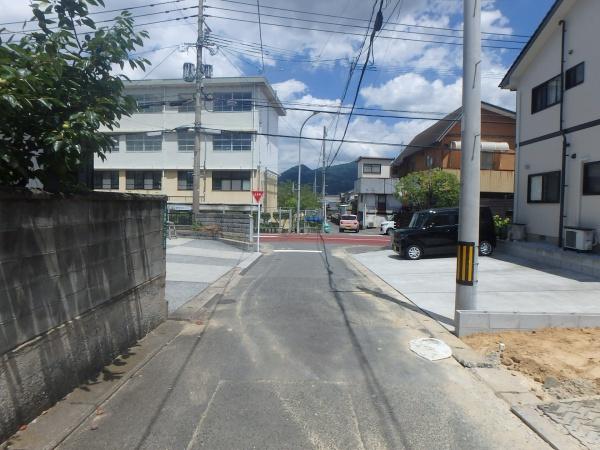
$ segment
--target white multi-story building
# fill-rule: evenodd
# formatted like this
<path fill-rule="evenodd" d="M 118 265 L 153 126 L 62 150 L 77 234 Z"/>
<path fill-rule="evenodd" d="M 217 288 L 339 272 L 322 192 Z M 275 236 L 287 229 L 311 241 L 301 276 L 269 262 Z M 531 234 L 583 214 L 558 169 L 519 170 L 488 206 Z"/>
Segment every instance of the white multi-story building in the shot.
<path fill-rule="evenodd" d="M 277 208 L 278 154 L 277 137 L 279 116 L 285 115 L 285 111 L 269 83 L 262 77 L 236 77 L 232 78 L 209 78 L 204 81 L 205 98 L 201 122 L 203 141 L 201 151 L 200 200 L 201 204 L 253 204 L 252 190 L 264 190 L 263 205 L 268 212 Z M 167 195 L 170 208 L 189 208 L 192 202 L 194 138 L 194 84 L 178 80 L 143 80 L 126 82 L 126 94 L 134 96 L 138 103 L 139 111 L 130 117 L 123 117 L 117 130 L 102 130 L 114 136 L 115 146 L 103 162 L 99 157 L 94 161 L 96 189 Z"/>
<path fill-rule="evenodd" d="M 393 158 L 364 157 L 360 157 L 357 161 L 358 174 L 354 186 L 353 194 L 356 195 L 357 203 L 357 212 L 360 216 L 364 227 L 379 227 L 381 222 L 387 220 L 388 216 L 398 211 L 401 207 L 401 203 L 394 195 L 396 186 L 398 179 L 391 178 L 390 172 Z"/>
<path fill-rule="evenodd" d="M 529 238 L 557 242 L 566 235 L 565 227 L 585 228 L 600 231 L 600 101 L 600 55 L 595 38 L 599 36 L 600 0 L 558 0 L 554 4 L 501 83 L 502 88 L 517 91 L 517 155 L 515 185 L 514 222 L 525 224 Z"/>

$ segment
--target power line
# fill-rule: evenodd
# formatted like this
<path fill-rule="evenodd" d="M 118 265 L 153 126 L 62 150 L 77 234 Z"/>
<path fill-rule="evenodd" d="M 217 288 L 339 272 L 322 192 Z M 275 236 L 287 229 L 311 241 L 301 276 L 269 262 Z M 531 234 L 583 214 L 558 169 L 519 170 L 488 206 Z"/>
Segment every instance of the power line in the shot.
<path fill-rule="evenodd" d="M 362 34 L 336 30 L 331 30 L 319 28 L 302 27 L 302 26 L 287 24 L 280 24 L 261 21 L 262 25 L 266 25 L 287 28 L 291 28 L 312 31 L 354 36 L 362 36 Z M 448 45 L 459 46 L 463 46 L 462 42 L 437 41 L 433 40 L 426 40 L 395 36 L 386 36 L 379 36 L 383 39 L 389 39 L 423 43 Z M 207 14 L 205 17 L 210 17 L 216 19 L 220 19 L 245 23 L 258 23 L 257 21 L 253 20 L 227 17 Z M 511 50 L 521 50 L 521 47 L 494 46 L 492 45 L 482 45 L 483 48 L 487 48 Z"/>
<path fill-rule="evenodd" d="M 114 12 L 129 11 L 142 8 L 161 6 L 166 4 L 179 3 L 186 0 L 168 0 L 170 1 L 158 2 L 154 3 L 145 5 L 137 6 L 133 6 L 124 8 L 120 8 L 108 10 L 104 10 L 89 12 L 88 16 L 92 15 L 108 13 Z M 0 26 L 7 25 L 15 25 L 23 24 L 29 22 L 36 22 L 37 20 L 35 17 L 30 19 L 25 19 L 18 21 L 0 23 Z M 49 18 L 55 18 L 53 16 Z"/>
<path fill-rule="evenodd" d="M 143 78 L 141 79 L 146 79 L 150 74 L 164 63 L 177 49 L 177 47 L 174 47 L 172 51 L 167 54 L 157 65 L 153 66 L 151 70 L 145 74 Z"/>
<path fill-rule="evenodd" d="M 380 0 L 379 10 L 378 10 L 371 35 L 366 57 L 361 72 L 356 89 L 354 99 L 349 113 L 348 114 L 348 119 L 338 148 L 328 164 L 328 168 L 332 165 L 340 151 L 347 133 L 356 104 L 361 86 L 369 59 L 373 49 L 374 40 L 377 32 L 382 29 L 383 21 L 383 14 L 382 12 L 383 0 Z M 342 114 L 340 111 L 338 115 Z"/>
<path fill-rule="evenodd" d="M 261 54 L 262 68 L 262 72 L 264 72 L 264 56 L 263 47 L 262 30 L 261 21 L 260 4 L 259 0 L 256 0 L 257 4 L 258 23 L 259 27 L 260 46 Z"/>
<path fill-rule="evenodd" d="M 341 16 L 322 13 L 318 13 L 307 11 L 263 5 L 263 9 L 270 9 L 284 11 L 331 18 L 349 20 L 359 21 L 364 23 L 367 20 L 358 18 Z M 420 28 L 458 32 L 463 32 L 463 30 L 458 28 L 454 28 L 430 26 L 401 23 L 387 22 L 386 24 L 416 28 Z M 482 34 L 504 36 L 516 37 L 529 39 L 532 36 L 526 35 L 521 35 L 508 33 L 488 32 L 482 32 Z M 253 4 L 235 0 L 220 0 L 227 3 L 231 3 L 250 6 L 254 6 Z"/>
<path fill-rule="evenodd" d="M 261 16 L 282 19 L 287 19 L 304 22 L 347 27 L 367 29 L 369 28 L 362 25 L 353 25 L 341 23 L 337 23 L 319 20 L 298 18 L 299 17 L 293 17 L 269 14 L 263 12 Z M 443 34 L 429 32 L 410 30 L 392 30 L 397 33 L 404 33 L 429 36 L 440 37 L 455 39 L 461 39 L 461 36 L 454 36 Z M 211 9 L 246 14 L 255 15 L 258 13 L 251 11 L 245 11 L 227 8 L 211 6 L 206 6 L 207 9 Z M 527 41 L 518 41 L 505 39 L 489 38 L 482 38 L 482 40 L 520 44 L 525 44 Z M 382 28 L 380 32 L 386 31 L 390 32 L 393 31 Z M 260 16 L 258 20 L 260 24 Z"/>

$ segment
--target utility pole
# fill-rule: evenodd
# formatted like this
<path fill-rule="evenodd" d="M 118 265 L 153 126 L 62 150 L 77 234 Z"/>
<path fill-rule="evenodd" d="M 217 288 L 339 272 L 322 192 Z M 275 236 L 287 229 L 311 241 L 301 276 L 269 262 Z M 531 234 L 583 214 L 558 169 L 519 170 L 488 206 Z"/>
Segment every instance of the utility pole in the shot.
<path fill-rule="evenodd" d="M 461 160 L 461 184 L 459 210 L 458 259 L 457 263 L 455 309 L 455 326 L 459 332 L 458 310 L 475 310 L 477 306 L 479 233 L 480 207 L 480 164 L 481 142 L 481 0 L 464 0 L 463 91 L 463 106 Z"/>
<path fill-rule="evenodd" d="M 203 96 L 203 63 L 202 56 L 204 35 L 203 12 L 204 0 L 198 0 L 197 40 L 196 45 L 197 60 L 196 61 L 196 78 L 195 107 L 195 125 L 194 123 L 195 137 L 194 157 L 193 166 L 193 212 L 194 220 L 196 220 L 199 213 L 200 193 L 200 172 L 201 156 L 200 156 L 202 140 L 201 131 L 201 116 Z"/>
<path fill-rule="evenodd" d="M 325 168 L 326 170 L 325 152 L 326 145 L 325 140 L 327 136 L 327 131 L 325 125 L 323 128 L 322 155 L 322 182 L 321 197 L 323 212 L 323 224 L 325 224 L 326 216 L 326 204 L 325 200 L 326 188 L 325 183 L 326 181 Z"/>

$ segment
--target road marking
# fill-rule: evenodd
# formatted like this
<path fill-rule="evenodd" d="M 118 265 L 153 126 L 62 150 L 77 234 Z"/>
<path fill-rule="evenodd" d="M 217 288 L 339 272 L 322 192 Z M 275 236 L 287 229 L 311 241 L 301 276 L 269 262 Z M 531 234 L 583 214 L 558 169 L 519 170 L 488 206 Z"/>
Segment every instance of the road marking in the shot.
<path fill-rule="evenodd" d="M 273 250 L 273 252 L 278 253 L 322 253 L 322 251 L 318 250 L 308 250 L 288 249 L 276 249 L 278 250 Z"/>

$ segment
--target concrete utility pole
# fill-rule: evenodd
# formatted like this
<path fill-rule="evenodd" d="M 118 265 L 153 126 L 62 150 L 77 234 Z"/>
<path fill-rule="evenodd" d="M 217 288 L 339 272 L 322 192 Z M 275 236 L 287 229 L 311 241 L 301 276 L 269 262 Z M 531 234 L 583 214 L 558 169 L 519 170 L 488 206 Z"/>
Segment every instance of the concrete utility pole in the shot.
<path fill-rule="evenodd" d="M 463 105 L 461 163 L 461 185 L 459 210 L 458 259 L 457 264 L 455 310 L 455 325 L 459 326 L 457 310 L 473 310 L 477 308 L 478 260 L 480 205 L 480 163 L 481 141 L 481 0 L 464 0 L 463 88 Z"/>
<path fill-rule="evenodd" d="M 197 38 L 196 49 L 197 53 L 196 68 L 195 116 L 195 140 L 193 170 L 193 205 L 192 205 L 194 220 L 197 218 L 199 212 L 200 194 L 200 170 L 201 158 L 200 156 L 202 140 L 201 131 L 201 119 L 203 88 L 203 66 L 202 55 L 204 34 L 203 29 L 203 0 L 199 0 L 198 5 Z"/>
<path fill-rule="evenodd" d="M 322 189 L 321 196 L 323 212 L 323 224 L 325 224 L 326 214 L 326 202 L 325 204 L 326 186 L 325 184 L 326 180 L 325 170 L 326 166 L 325 155 L 326 144 L 325 140 L 327 136 L 327 131 L 325 125 L 323 128 L 322 155 Z"/>

